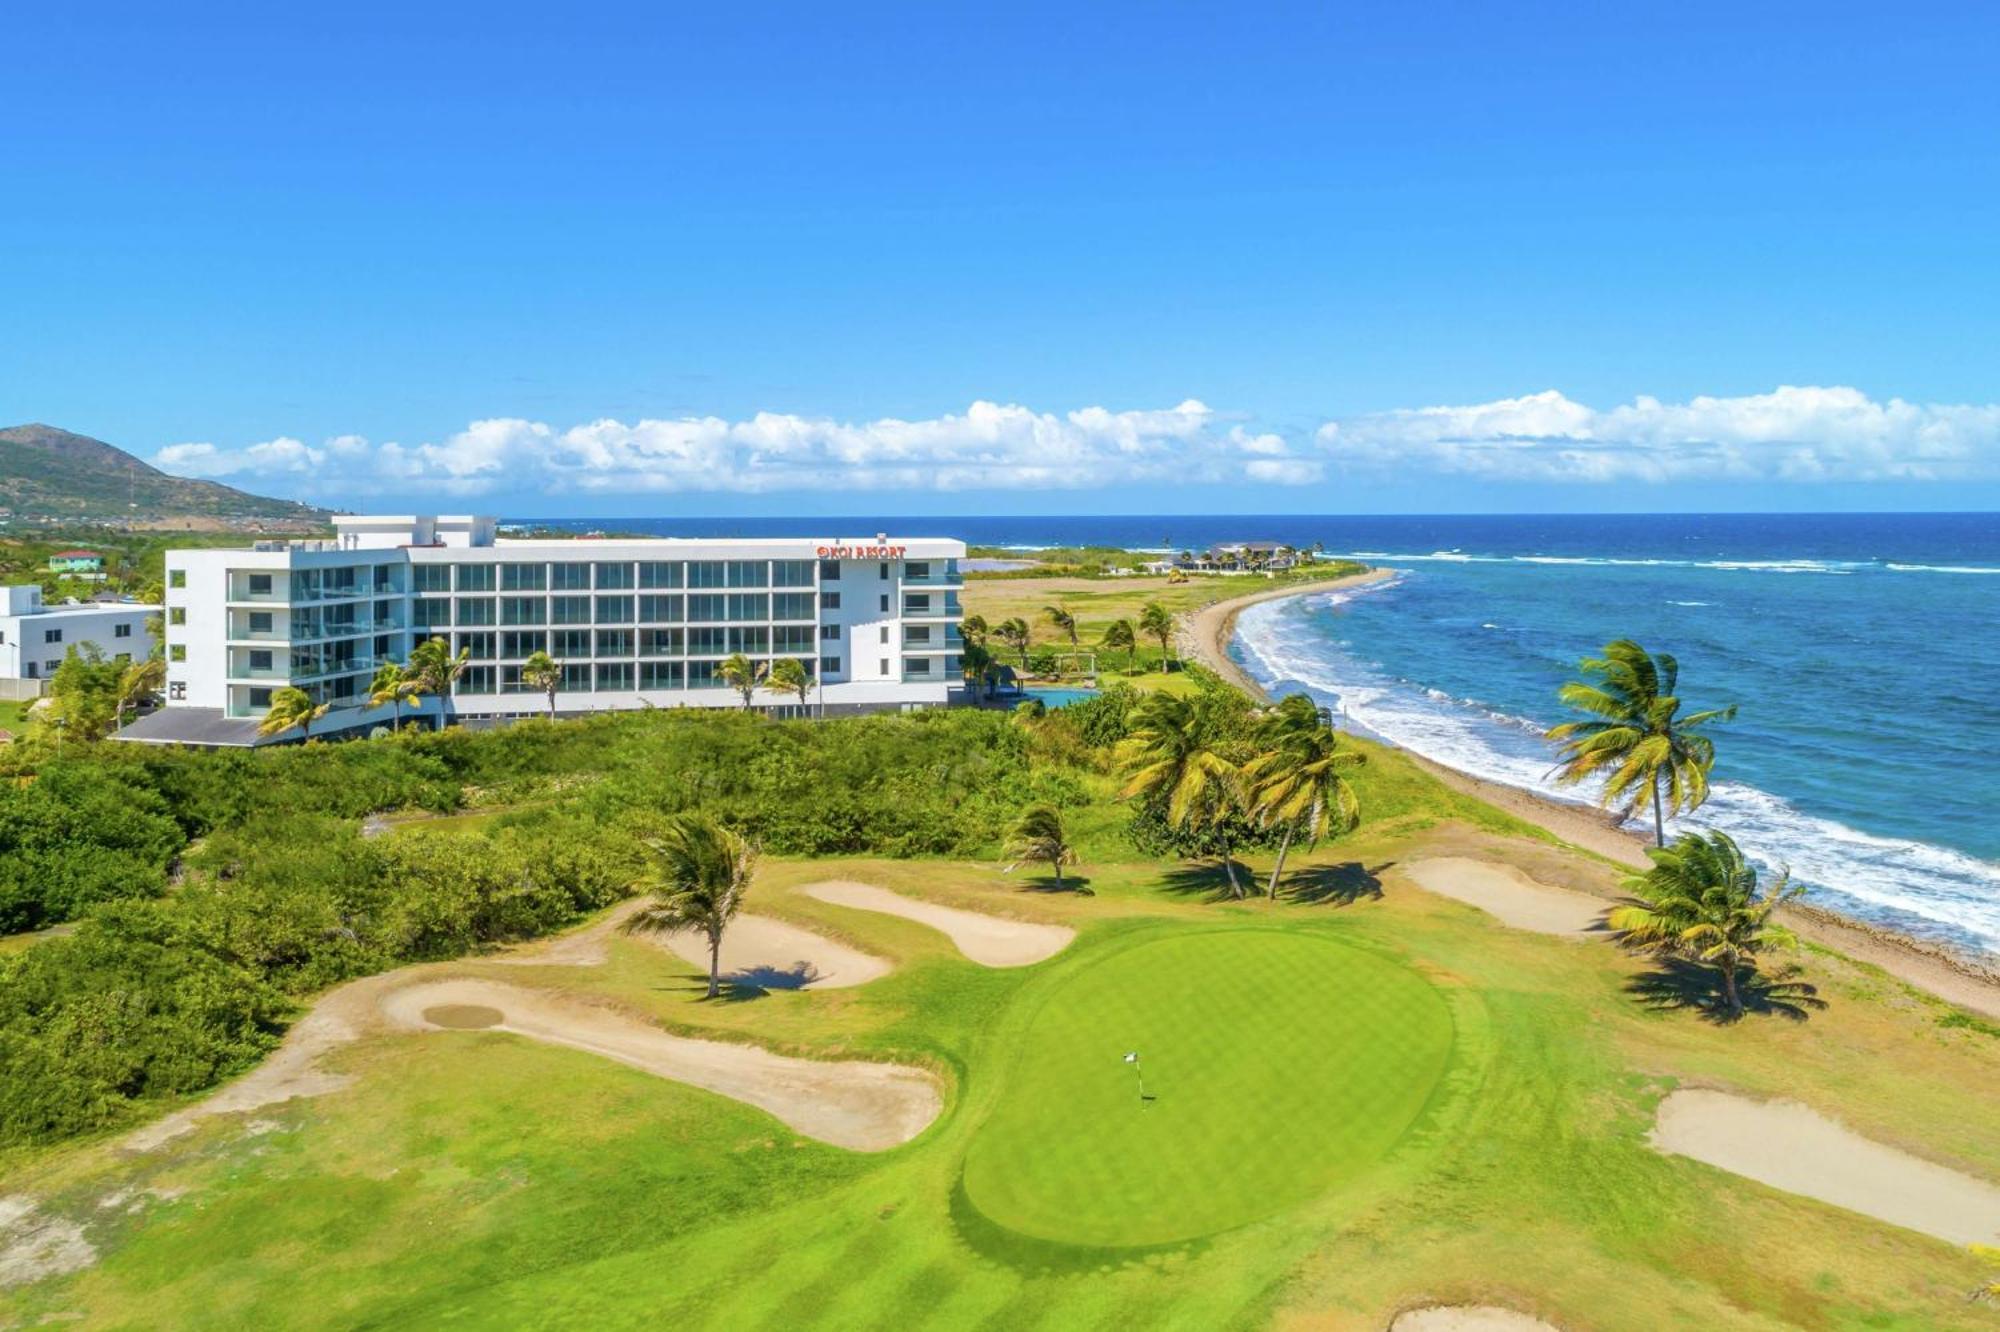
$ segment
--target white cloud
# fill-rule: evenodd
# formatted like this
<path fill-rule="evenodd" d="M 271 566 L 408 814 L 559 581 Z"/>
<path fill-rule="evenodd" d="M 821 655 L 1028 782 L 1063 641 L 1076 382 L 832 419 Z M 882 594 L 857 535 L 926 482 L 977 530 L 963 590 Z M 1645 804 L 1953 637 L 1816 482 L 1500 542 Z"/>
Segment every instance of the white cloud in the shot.
<path fill-rule="evenodd" d="M 1894 399 L 1879 403 L 1852 387 L 1786 387 L 1767 394 L 1725 398 L 1703 396 L 1676 405 L 1645 396 L 1610 410 L 1593 409 L 1552 391 L 1482 404 L 1398 410 L 1329 422 L 1316 433 L 1317 444 L 1337 463 L 1350 469 L 1453 473 L 1498 480 L 1605 482 L 1710 480 L 1847 481 L 1944 481 L 2000 478 L 2000 405 L 1925 406 Z"/>

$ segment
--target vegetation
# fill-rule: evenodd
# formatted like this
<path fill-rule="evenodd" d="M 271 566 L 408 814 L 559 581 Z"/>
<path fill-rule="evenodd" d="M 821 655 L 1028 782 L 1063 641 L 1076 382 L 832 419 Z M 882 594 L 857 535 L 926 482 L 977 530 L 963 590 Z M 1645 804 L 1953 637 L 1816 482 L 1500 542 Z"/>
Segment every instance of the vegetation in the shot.
<path fill-rule="evenodd" d="M 1006 853 L 1013 861 L 1008 871 L 1025 863 L 1046 864 L 1051 870 L 1057 891 L 1066 890 L 1063 867 L 1077 863 L 1076 849 L 1070 842 L 1061 811 L 1053 805 L 1039 804 L 1024 811 L 1010 833 Z"/>
<path fill-rule="evenodd" d="M 770 666 L 764 679 L 764 688 L 772 693 L 795 698 L 802 707 L 807 704 L 812 686 L 812 678 L 798 659 L 786 657 L 777 659 Z"/>
<path fill-rule="evenodd" d="M 1119 619 L 1107 627 L 1102 639 L 1102 645 L 1106 650 L 1123 652 L 1125 658 L 1125 668 L 1129 674 L 1132 667 L 1137 641 L 1131 621 Z"/>
<path fill-rule="evenodd" d="M 325 513 L 300 504 L 254 496 L 217 482 L 169 476 L 121 449 L 94 439 L 45 425 L 33 424 L 0 429 L 0 504 L 20 519 L 116 517 L 123 522 L 200 517 L 268 520 L 295 529 L 318 525 Z"/>
<path fill-rule="evenodd" d="M 720 662 L 715 669 L 716 676 L 739 694 L 745 712 L 751 707 L 755 693 L 761 682 L 761 668 L 745 655 L 739 652 Z"/>
<path fill-rule="evenodd" d="M 720 994 L 720 950 L 725 930 L 740 909 L 754 873 L 757 856 L 754 846 L 704 813 L 680 815 L 669 822 L 660 837 L 646 841 L 651 866 L 641 886 L 652 895 L 652 902 L 628 918 L 622 927 L 629 932 L 674 932 L 691 929 L 701 931 L 709 946 L 708 999 Z"/>
<path fill-rule="evenodd" d="M 1161 601 L 1148 601 L 1139 617 L 1139 630 L 1158 641 L 1160 654 L 1160 667 L 1162 671 L 1169 670 L 1171 641 L 1175 626 L 1174 616 Z"/>
<path fill-rule="evenodd" d="M 285 686 L 274 691 L 266 714 L 256 727 L 260 736 L 275 736 L 294 729 L 300 730 L 302 739 L 310 740 L 312 724 L 324 717 L 330 708 L 330 704 L 317 704 L 305 690 L 292 686 Z"/>
<path fill-rule="evenodd" d="M 563 676 L 562 667 L 545 651 L 538 650 L 523 661 L 520 678 L 523 686 L 545 695 L 550 721 L 556 718 L 556 696 L 560 689 Z"/>
<path fill-rule="evenodd" d="M 1340 749 L 1338 736 L 1306 694 L 1288 695 L 1258 723 L 1256 738 L 1261 750 L 1243 765 L 1243 777 L 1249 787 L 1250 814 L 1263 826 L 1280 829 L 1280 837 L 1266 895 L 1275 900 L 1287 857 L 1295 837 L 1302 837 L 1309 849 L 1327 835 L 1349 831 L 1360 822 L 1360 804 L 1343 771 L 1365 762 L 1359 754 Z"/>
<path fill-rule="evenodd" d="M 1232 823 L 1241 815 L 1244 789 L 1242 765 L 1231 757 L 1225 736 L 1214 724 L 1214 715 L 1184 698 L 1154 694 L 1136 708 L 1128 736 L 1121 742 L 1120 755 L 1130 772 L 1122 793 L 1163 810 L 1168 826 L 1185 831 L 1212 831 L 1218 838 L 1217 850 L 1233 897 L 1242 899 L 1243 891 L 1232 852 Z"/>
<path fill-rule="evenodd" d="M 1583 660 L 1580 670 L 1595 680 L 1569 682 L 1559 693 L 1564 703 L 1590 717 L 1556 726 L 1546 734 L 1563 756 L 1559 779 L 1569 785 L 1593 778 L 1603 779 L 1601 802 L 1631 819 L 1650 800 L 1655 822 L 1656 845 L 1665 847 L 1664 817 L 1698 807 L 1706 800 L 1715 750 L 1702 728 L 1734 718 L 1735 706 L 1679 716 L 1678 661 L 1668 654 L 1651 654 L 1630 639 L 1608 643 L 1601 658 Z"/>

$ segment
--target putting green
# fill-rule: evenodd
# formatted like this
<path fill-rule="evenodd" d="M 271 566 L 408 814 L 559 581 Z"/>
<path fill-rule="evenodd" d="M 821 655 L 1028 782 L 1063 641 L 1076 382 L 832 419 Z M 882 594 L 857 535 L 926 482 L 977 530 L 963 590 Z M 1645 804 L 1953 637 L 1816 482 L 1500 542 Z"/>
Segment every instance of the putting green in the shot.
<path fill-rule="evenodd" d="M 1022 1048 L 993 1111 L 974 1137 L 963 1171 L 966 1196 L 989 1220 L 1016 1232 L 1062 1243 L 1124 1247 L 1176 1242 L 1238 1226 L 1345 1185 L 1391 1149 L 1411 1127 L 1446 1068 L 1453 1040 L 1453 1022 L 1443 998 L 1427 981 L 1405 967 L 1319 936 L 1261 929 L 1189 933 L 1134 946 L 1078 971 L 1051 990 L 1026 1026 Z M 1141 1101 L 1134 1069 L 1122 1056 L 1138 1050 L 1149 1101 Z"/>

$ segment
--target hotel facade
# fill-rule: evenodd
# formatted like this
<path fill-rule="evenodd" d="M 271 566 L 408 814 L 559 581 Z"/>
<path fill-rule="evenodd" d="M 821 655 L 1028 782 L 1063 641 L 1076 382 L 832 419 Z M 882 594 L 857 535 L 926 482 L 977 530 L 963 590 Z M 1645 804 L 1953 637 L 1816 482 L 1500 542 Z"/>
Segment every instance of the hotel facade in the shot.
<path fill-rule="evenodd" d="M 506 539 L 490 516 L 337 517 L 333 540 L 260 542 L 248 549 L 181 549 L 166 554 L 166 705 L 121 734 L 122 738 L 163 743 L 250 744 L 276 689 L 294 685 L 331 709 L 313 732 L 326 735 L 387 723 L 394 709 L 368 704 L 369 682 L 382 662 L 405 663 L 413 646 L 437 637 L 468 658 L 449 700 L 423 699 L 416 711 L 468 720 L 543 715 L 548 699 L 520 680 L 526 658 L 545 651 L 562 666 L 557 714 L 644 708 L 741 706 L 741 697 L 717 678 L 719 663 L 738 652 L 759 663 L 797 659 L 814 682 L 806 704 L 759 689 L 753 707 L 830 715 L 944 705 L 960 679 L 961 541 L 887 536 L 780 539 Z"/>

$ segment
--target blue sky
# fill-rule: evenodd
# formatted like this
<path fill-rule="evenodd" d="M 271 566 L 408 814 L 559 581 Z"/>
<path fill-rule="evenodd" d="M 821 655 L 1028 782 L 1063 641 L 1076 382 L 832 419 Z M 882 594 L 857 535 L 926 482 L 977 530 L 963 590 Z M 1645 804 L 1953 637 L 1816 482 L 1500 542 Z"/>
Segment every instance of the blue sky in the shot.
<path fill-rule="evenodd" d="M 10 74 L 0 128 L 0 420 L 46 420 L 247 488 L 361 507 L 474 507 L 518 515 L 831 512 L 1358 511 L 2000 507 L 2000 249 L 2000 20 L 1991 9 L 1921 5 L 1527 5 L 1498 6 L 586 6 L 95 7 L 29 6 L 0 19 Z"/>

